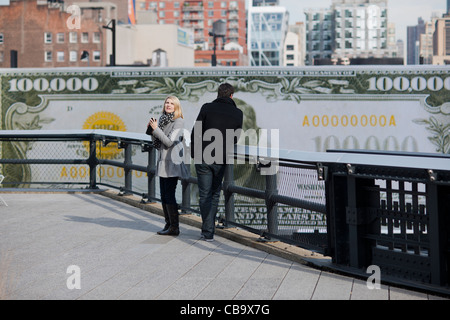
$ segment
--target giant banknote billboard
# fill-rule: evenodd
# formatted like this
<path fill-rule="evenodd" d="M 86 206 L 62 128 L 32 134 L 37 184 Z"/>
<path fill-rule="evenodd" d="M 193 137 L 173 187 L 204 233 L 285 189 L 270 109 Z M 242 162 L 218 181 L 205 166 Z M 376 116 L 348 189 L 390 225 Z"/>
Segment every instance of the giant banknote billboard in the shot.
<path fill-rule="evenodd" d="M 450 148 L 450 68 L 445 66 L 393 67 L 376 66 L 366 67 L 349 67 L 276 68 L 203 68 L 181 69 L 130 68 L 38 69 L 5 69 L 0 71 L 1 81 L 1 129 L 70 129 L 97 128 L 137 132 L 143 132 L 150 117 L 160 114 L 164 98 L 168 95 L 175 95 L 180 98 L 185 116 L 186 129 L 190 131 L 201 105 L 214 99 L 220 82 L 229 82 L 236 87 L 235 99 L 239 107 L 244 110 L 247 127 L 279 130 L 279 148 L 309 151 L 325 151 L 332 148 L 351 149 L 366 149 L 448 153 Z"/>
<path fill-rule="evenodd" d="M 186 130 L 190 132 L 202 104 L 216 99 L 218 85 L 227 81 L 235 87 L 234 101 L 244 112 L 244 130 L 278 130 L 278 148 L 315 152 L 323 152 L 329 149 L 360 149 L 436 153 L 450 153 L 450 68 L 446 66 L 329 66 L 325 67 L 285 68 L 252 68 L 228 67 L 178 69 L 168 68 L 127 68 L 123 67 L 105 68 L 51 69 L 8 69 L 0 70 L 1 99 L 0 128 L 4 130 L 37 130 L 104 129 L 144 133 L 150 117 L 159 117 L 165 96 L 174 95 L 180 99 L 185 117 Z M 54 179 L 72 179 L 86 176 L 86 168 L 61 167 Z M 7 152 L 15 152 L 28 157 L 34 150 L 18 144 L 14 150 L 0 150 L 2 157 L 8 157 Z M 87 152 L 85 146 L 72 143 L 67 145 L 67 149 L 78 154 Z M 122 153 L 112 149 L 104 151 L 103 157 L 120 158 Z M 109 168 L 103 174 L 112 179 L 122 174 Z M 299 183 L 297 188 L 311 190 L 308 185 Z M 136 173 L 136 184 L 141 177 L 145 187 L 145 178 Z"/>

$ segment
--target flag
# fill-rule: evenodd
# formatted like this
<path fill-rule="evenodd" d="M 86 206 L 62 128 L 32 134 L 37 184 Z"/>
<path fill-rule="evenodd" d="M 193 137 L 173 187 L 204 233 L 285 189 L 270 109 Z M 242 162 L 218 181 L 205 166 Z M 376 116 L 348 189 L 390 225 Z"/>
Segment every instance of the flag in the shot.
<path fill-rule="evenodd" d="M 136 24 L 135 9 L 135 0 L 128 0 L 128 20 L 129 24 Z"/>

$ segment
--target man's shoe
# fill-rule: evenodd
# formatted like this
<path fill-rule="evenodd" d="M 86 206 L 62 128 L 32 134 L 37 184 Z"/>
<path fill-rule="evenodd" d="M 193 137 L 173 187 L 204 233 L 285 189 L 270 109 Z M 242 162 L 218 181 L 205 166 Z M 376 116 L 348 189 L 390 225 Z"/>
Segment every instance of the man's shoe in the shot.
<path fill-rule="evenodd" d="M 203 235 L 202 234 L 200 239 L 208 242 L 213 242 L 214 240 L 214 238 L 208 238 Z"/>
<path fill-rule="evenodd" d="M 177 228 L 170 226 L 168 230 L 164 231 L 161 231 L 157 233 L 160 235 L 171 235 L 178 236 L 180 232 L 179 233 L 179 228 Z"/>

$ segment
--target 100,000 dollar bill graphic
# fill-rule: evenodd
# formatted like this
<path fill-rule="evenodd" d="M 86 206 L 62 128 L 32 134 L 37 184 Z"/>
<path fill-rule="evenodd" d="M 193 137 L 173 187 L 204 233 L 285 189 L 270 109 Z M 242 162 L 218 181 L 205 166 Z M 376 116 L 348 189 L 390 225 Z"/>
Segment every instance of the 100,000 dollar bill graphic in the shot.
<path fill-rule="evenodd" d="M 240 108 L 245 111 L 245 122 L 251 128 L 280 129 L 280 148 L 310 151 L 324 151 L 328 148 L 346 148 L 448 153 L 450 148 L 449 134 L 450 96 L 449 67 L 415 67 L 366 68 L 344 67 L 292 69 L 234 68 L 202 68 L 181 70 L 140 68 L 134 69 L 111 68 L 95 69 L 10 70 L 1 72 L 1 129 L 80 129 L 85 127 L 142 132 L 149 117 L 159 113 L 166 95 L 175 95 L 180 98 L 186 118 L 187 130 L 190 130 L 201 105 L 214 99 L 219 84 L 226 81 L 232 83 L 236 89 L 235 97 Z"/>

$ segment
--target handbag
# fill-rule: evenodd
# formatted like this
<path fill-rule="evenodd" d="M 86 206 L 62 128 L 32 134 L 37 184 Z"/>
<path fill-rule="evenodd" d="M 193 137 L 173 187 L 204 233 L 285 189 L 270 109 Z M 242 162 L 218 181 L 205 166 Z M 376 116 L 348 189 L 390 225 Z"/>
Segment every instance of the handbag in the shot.
<path fill-rule="evenodd" d="M 182 180 L 186 180 L 190 178 L 190 172 L 187 166 L 183 161 L 180 165 L 181 170 L 181 174 L 180 177 Z"/>

